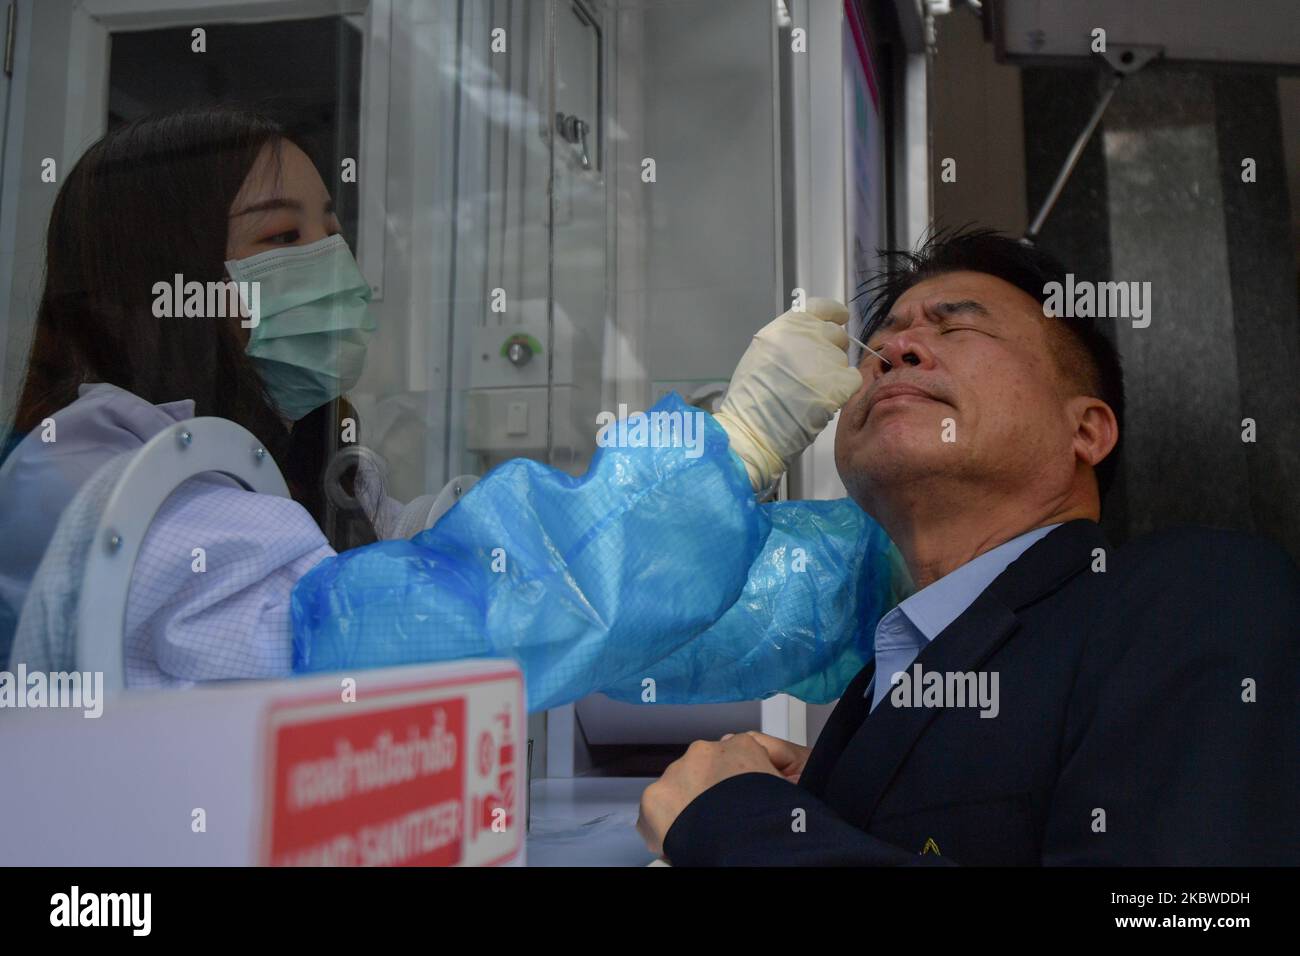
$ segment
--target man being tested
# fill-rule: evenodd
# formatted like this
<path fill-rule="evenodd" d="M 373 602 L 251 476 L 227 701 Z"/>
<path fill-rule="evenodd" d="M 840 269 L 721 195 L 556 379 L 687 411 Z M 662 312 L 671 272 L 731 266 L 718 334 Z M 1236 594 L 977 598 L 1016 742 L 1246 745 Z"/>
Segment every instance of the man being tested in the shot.
<path fill-rule="evenodd" d="M 1100 501 L 1113 474 L 1125 401 L 1118 358 L 1096 327 L 1044 315 L 1043 288 L 1064 272 L 1049 256 L 1006 237 L 979 231 L 936 238 L 883 281 L 868 321 L 862 386 L 842 411 L 836 435 L 837 466 L 850 495 L 897 543 L 919 591 L 883 617 L 875 630 L 875 659 L 850 683 L 813 749 L 753 732 L 696 743 L 643 794 L 639 827 L 649 846 L 675 864 L 1229 864 L 1294 863 L 1300 834 L 1296 753 L 1300 584 L 1294 563 L 1277 546 L 1237 533 L 1186 529 L 1150 536 L 1114 550 L 1099 530 Z M 952 690 L 977 686 L 999 688 L 994 709 Z"/>

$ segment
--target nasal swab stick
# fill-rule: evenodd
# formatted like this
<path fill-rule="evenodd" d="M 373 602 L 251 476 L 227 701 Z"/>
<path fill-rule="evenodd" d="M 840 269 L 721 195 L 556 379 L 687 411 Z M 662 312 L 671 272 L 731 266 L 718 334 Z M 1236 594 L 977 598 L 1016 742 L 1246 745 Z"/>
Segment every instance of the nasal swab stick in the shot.
<path fill-rule="evenodd" d="M 881 354 L 860 340 L 849 334 L 848 336 L 851 341 L 857 344 L 886 363 L 888 365 L 892 368 L 892 363 Z"/>

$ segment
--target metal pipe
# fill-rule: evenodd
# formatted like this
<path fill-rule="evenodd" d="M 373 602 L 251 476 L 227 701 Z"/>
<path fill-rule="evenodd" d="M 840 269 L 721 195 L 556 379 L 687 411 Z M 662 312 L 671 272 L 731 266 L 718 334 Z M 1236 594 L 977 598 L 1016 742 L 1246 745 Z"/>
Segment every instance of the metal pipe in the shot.
<path fill-rule="evenodd" d="M 1038 235 L 1047 217 L 1054 207 L 1079 160 L 1083 151 L 1103 116 L 1110 102 L 1123 79 L 1123 74 L 1112 73 L 1109 83 L 1086 126 L 1077 139 L 1044 202 L 1025 235 L 1025 239 L 1031 241 Z"/>

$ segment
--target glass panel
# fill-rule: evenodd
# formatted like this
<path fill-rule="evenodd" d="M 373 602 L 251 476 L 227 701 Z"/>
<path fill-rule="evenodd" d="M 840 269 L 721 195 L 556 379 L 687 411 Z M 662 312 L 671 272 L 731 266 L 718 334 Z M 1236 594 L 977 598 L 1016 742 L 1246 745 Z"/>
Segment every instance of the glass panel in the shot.
<path fill-rule="evenodd" d="M 204 44 L 218 56 L 195 55 L 191 26 L 110 33 L 107 129 L 111 133 L 131 122 L 153 116 L 221 104 L 235 104 L 273 118 L 308 150 L 330 193 L 335 218 L 351 250 L 358 250 L 359 201 L 356 184 L 337 182 L 345 160 L 359 156 L 363 33 L 358 23 L 342 16 L 252 24 L 205 23 Z M 320 483 L 326 461 L 335 457 L 339 467 L 346 462 L 336 454 L 348 444 L 343 435 L 343 421 L 355 415 L 345 400 L 295 423 L 295 431 L 312 433 L 311 452 L 301 439 L 278 457 L 291 482 Z M 346 495 L 328 493 L 310 496 L 302 502 L 313 511 L 336 548 L 373 541 L 373 535 Z"/>
<path fill-rule="evenodd" d="M 271 449 L 295 495 L 339 549 L 391 535 L 403 506 L 514 456 L 532 456 L 579 475 L 594 454 L 599 412 L 645 409 L 670 389 L 711 408 L 753 333 L 781 309 L 780 167 L 775 9 L 771 0 L 616 2 L 612 0 L 399 0 L 346 4 L 347 15 L 247 22 L 248 5 L 217 0 L 201 24 L 186 22 L 183 8 L 99 22 L 86 70 L 60 65 L 58 83 L 34 71 L 20 120 L 19 193 L 12 214 L 23 244 L 6 260 L 5 419 L 20 418 L 15 441 L 76 401 L 82 384 L 114 383 L 147 406 L 194 400 L 196 413 L 236 419 Z M 306 366 L 256 353 L 271 325 L 250 329 L 209 295 L 198 313 L 161 317 L 150 289 L 174 278 L 219 286 L 234 262 L 328 241 L 340 234 L 362 272 L 353 293 L 368 291 L 374 327 L 359 374 L 345 374 L 349 348 L 335 339 Z M 39 306 L 46 267 L 66 326 L 47 330 L 40 353 L 53 379 L 18 403 Z M 260 120 L 177 122 L 120 130 L 147 117 L 220 105 L 256 112 L 279 124 L 284 133 L 257 140 Z M 70 18 L 92 16 L 69 3 L 33 26 L 33 49 L 66 50 Z M 258 197 L 284 209 L 234 209 L 262 165 L 276 173 Z M 250 237 L 237 251 L 230 245 L 240 223 L 271 223 L 282 212 L 292 223 Z M 301 145 L 302 156 L 263 164 L 267 141 Z M 56 194 L 76 194 L 77 217 L 50 218 Z M 48 227 L 55 233 L 56 260 L 47 263 L 42 242 Z M 107 133 L 116 153 L 99 147 L 75 173 L 88 148 Z M 55 180 L 41 179 L 48 153 L 59 161 Z M 74 344 L 66 327 L 89 333 Z"/>
<path fill-rule="evenodd" d="M 753 334 L 782 310 L 781 179 L 775 5 L 771 0 L 712 0 L 708 3 L 654 0 L 600 4 L 594 8 L 606 40 L 602 91 L 605 162 L 598 171 L 582 170 L 580 149 L 557 139 L 554 297 L 557 335 L 569 317 L 581 333 L 573 336 L 576 370 L 586 366 L 588 342 L 600 348 L 601 408 L 611 412 L 644 410 L 669 390 L 711 410 Z M 675 743 L 760 725 L 757 702 L 693 707 L 656 706 L 652 712 L 592 694 L 575 705 L 585 740 L 605 760 L 604 747 Z M 564 29 L 557 29 L 556 65 L 558 110 L 569 111 L 591 101 L 581 84 L 589 69 L 581 48 L 567 49 Z M 548 754 L 552 774 L 565 766 L 561 754 Z M 557 22 L 566 23 L 567 2 L 556 0 Z M 607 767 L 645 773 L 646 762 Z M 584 433 L 590 436 L 595 422 L 587 417 Z M 556 447 L 556 464 L 569 464 Z"/>
<path fill-rule="evenodd" d="M 610 202 L 613 220 L 610 309 L 612 329 L 605 356 L 612 401 L 644 408 L 670 389 L 707 407 L 720 393 L 753 333 L 781 310 L 780 181 L 774 5 L 770 0 L 721 0 L 706 5 L 666 0 L 610 4 L 614 57 L 609 69 Z M 557 300 L 565 288 L 557 276 Z"/>
<path fill-rule="evenodd" d="M 218 23 L 205 26 L 207 45 L 221 56 L 205 57 L 192 53 L 191 27 L 175 27 L 110 34 L 108 125 L 110 130 L 146 115 L 219 102 L 236 102 L 279 114 L 319 145 L 321 164 L 329 170 L 338 170 L 344 157 L 357 156 L 360 136 L 360 110 L 362 30 L 343 16 L 258 24 Z M 348 241 L 355 246 L 358 213 L 354 190 L 334 190 L 335 210 Z"/>

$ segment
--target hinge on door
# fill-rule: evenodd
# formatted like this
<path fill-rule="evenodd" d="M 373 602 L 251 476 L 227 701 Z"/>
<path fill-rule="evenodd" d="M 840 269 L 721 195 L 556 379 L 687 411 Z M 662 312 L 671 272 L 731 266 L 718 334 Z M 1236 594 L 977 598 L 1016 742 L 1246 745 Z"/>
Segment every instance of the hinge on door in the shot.
<path fill-rule="evenodd" d="M 6 20 L 6 29 L 4 47 L 3 72 L 8 76 L 12 76 L 15 38 L 16 2 L 10 2 L 7 7 Z"/>

